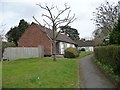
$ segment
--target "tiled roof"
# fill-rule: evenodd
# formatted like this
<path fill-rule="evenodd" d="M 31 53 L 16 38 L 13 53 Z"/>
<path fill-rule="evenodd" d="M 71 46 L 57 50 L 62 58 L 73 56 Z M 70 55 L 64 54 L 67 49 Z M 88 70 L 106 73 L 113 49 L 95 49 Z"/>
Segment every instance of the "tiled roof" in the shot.
<path fill-rule="evenodd" d="M 94 41 L 92 40 L 82 41 L 84 40 L 80 40 L 75 42 L 77 43 L 79 47 L 86 47 L 91 46 L 95 46 Z"/>
<path fill-rule="evenodd" d="M 57 41 L 60 41 L 69 43 L 74 44 L 78 44 L 75 42 L 67 36 L 64 34 L 59 34 L 57 38 Z M 48 34 L 48 38 L 49 36 L 52 40 L 53 38 L 53 31 L 41 25 L 39 25 L 33 22 L 32 24 L 38 25 L 37 26 L 38 28 L 43 31 L 43 32 Z"/>

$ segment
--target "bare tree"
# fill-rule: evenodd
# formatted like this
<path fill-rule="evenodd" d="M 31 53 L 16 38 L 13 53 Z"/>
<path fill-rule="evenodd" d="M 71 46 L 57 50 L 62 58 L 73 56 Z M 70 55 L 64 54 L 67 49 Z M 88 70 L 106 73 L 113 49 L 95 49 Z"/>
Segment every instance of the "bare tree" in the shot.
<path fill-rule="evenodd" d="M 5 29 L 6 28 L 4 28 L 6 24 L 2 24 L 1 26 L 0 24 L 0 61 L 2 58 L 2 40 L 4 37 L 4 35 L 5 31 L 4 33 Z"/>
<path fill-rule="evenodd" d="M 6 24 L 1 24 L 0 27 L 0 31 L 1 39 L 5 39 L 5 32 Z"/>
<path fill-rule="evenodd" d="M 64 7 L 64 9 L 63 10 L 59 10 L 57 6 L 56 7 L 52 5 L 50 8 L 46 3 L 45 6 L 40 5 L 42 4 L 36 4 L 41 7 L 40 8 L 44 10 L 50 14 L 42 14 L 42 16 L 43 16 L 50 20 L 50 23 L 48 23 L 44 18 L 43 20 L 49 27 L 53 32 L 53 38 L 51 38 L 53 45 L 52 49 L 53 51 L 53 60 L 56 61 L 56 40 L 58 36 L 61 32 L 60 28 L 59 30 L 61 24 L 65 24 L 61 26 L 67 26 L 71 23 L 77 18 L 75 18 L 75 14 L 72 16 L 70 16 L 71 11 L 70 8 L 70 6 L 69 8 L 65 2 Z M 63 18 L 59 16 L 64 15 L 62 14 L 66 12 L 67 10 L 69 12 L 67 13 L 66 17 L 64 16 Z M 57 12 L 57 14 L 56 14 L 51 11 L 56 10 Z M 40 24 L 35 18 L 36 17 L 33 17 L 38 24 Z"/>
<path fill-rule="evenodd" d="M 96 7 L 96 12 L 93 12 L 94 16 L 94 18 L 93 19 L 96 25 L 96 29 L 93 33 L 95 38 L 99 38 L 104 39 L 107 37 L 109 37 L 109 35 L 112 31 L 114 27 L 115 24 L 117 23 L 118 17 L 120 13 L 120 5 L 119 1 L 117 5 L 113 4 L 111 4 L 107 1 L 106 0 L 105 4 L 101 4 L 97 9 Z"/>

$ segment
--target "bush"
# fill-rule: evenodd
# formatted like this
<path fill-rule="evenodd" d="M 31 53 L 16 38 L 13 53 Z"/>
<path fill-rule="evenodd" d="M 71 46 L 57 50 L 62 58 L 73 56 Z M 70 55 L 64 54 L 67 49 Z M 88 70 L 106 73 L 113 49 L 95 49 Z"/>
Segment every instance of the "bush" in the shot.
<path fill-rule="evenodd" d="M 10 47 L 16 47 L 16 45 L 12 42 L 2 42 L 2 53 L 3 53 L 5 48 Z"/>
<path fill-rule="evenodd" d="M 81 48 L 80 52 L 81 51 L 85 51 L 85 48 Z"/>
<path fill-rule="evenodd" d="M 65 51 L 64 56 L 66 58 L 75 58 L 79 56 L 79 53 L 77 49 L 75 48 L 69 47 L 71 48 L 67 48 Z"/>
<path fill-rule="evenodd" d="M 96 47 L 94 51 L 96 59 L 102 64 L 113 68 L 113 70 L 114 74 L 119 75 L 120 75 L 120 46 L 111 45 L 109 46 L 104 46 Z"/>

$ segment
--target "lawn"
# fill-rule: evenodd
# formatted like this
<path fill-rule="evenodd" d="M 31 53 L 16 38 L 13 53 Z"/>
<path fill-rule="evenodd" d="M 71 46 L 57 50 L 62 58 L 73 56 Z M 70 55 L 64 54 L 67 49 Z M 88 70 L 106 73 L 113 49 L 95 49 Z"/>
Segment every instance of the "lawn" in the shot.
<path fill-rule="evenodd" d="M 13 61 L 5 61 L 1 64 L 3 65 L 2 72 L 2 84 L 3 88 L 77 88 L 78 86 L 78 64 L 76 59 L 59 59 L 55 62 L 50 58 L 33 58 L 29 59 L 21 59 Z"/>
<path fill-rule="evenodd" d="M 53 61 L 52 58 L 30 58 L 28 59 L 21 59 L 13 61 L 6 61 L 2 62 L 2 87 L 5 88 L 78 88 L 79 84 L 78 81 L 79 73 L 78 75 L 79 67 L 79 58 L 74 59 L 58 58 L 56 62 Z M 80 57 L 83 57 L 90 54 L 92 52 L 84 52 L 80 54 Z"/>

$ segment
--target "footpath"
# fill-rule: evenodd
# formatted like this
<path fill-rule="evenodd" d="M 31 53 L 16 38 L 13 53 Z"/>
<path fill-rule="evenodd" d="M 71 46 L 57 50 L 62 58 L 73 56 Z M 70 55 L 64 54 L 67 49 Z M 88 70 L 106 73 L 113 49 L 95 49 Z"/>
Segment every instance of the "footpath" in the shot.
<path fill-rule="evenodd" d="M 99 69 L 92 60 L 93 55 L 90 55 L 85 57 L 80 59 L 80 72 L 79 70 L 80 78 L 79 76 L 80 80 L 80 87 L 83 88 L 115 88 L 115 87 L 112 82 L 108 79 L 107 80 L 107 76 L 106 78 L 105 76 Z"/>

